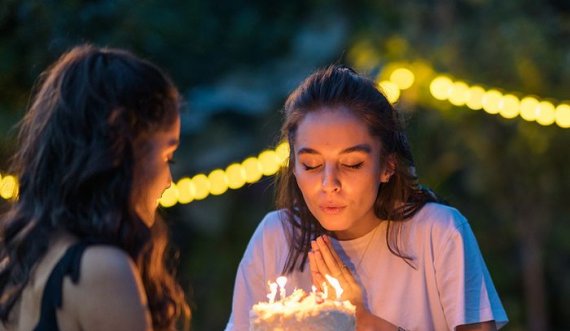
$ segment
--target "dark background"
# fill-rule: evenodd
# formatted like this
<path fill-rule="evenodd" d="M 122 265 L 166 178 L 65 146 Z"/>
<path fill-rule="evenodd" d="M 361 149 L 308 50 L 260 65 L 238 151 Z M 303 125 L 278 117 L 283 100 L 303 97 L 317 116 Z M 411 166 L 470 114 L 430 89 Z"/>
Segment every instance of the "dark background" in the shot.
<path fill-rule="evenodd" d="M 16 148 L 13 128 L 25 111 L 35 79 L 42 70 L 68 48 L 83 42 L 128 49 L 158 64 L 170 74 L 187 100 L 187 109 L 183 115 L 182 142 L 173 171 L 174 179 L 210 171 L 242 160 L 276 144 L 282 104 L 287 94 L 312 70 L 333 63 L 346 63 L 371 74 L 378 73 L 390 62 L 416 62 L 471 84 L 552 100 L 556 104 L 570 99 L 570 1 L 454 0 L 261 1 L 143 0 L 139 1 L 1 0 L 0 11 L 0 173 L 5 174 L 8 158 Z M 511 322 L 505 330 L 570 330 L 570 130 L 555 125 L 543 126 L 517 118 L 510 120 L 435 100 L 420 86 L 404 92 L 398 105 L 409 117 L 409 133 L 420 178 L 460 210 L 469 219 Z M 175 244 L 180 250 L 179 276 L 193 306 L 193 330 L 222 330 L 230 313 L 234 274 L 249 237 L 264 214 L 273 208 L 273 178 L 265 177 L 260 181 L 238 190 L 164 210 Z M 7 202 L 0 198 L 0 208 L 5 209 Z"/>

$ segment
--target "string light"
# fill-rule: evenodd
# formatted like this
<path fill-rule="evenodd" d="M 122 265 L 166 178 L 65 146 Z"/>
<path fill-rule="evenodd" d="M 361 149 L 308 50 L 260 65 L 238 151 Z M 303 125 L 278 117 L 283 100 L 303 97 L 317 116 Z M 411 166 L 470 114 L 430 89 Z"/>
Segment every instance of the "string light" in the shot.
<path fill-rule="evenodd" d="M 477 85 L 470 86 L 462 81 L 454 81 L 449 77 L 445 75 L 438 75 L 430 81 L 429 89 L 432 97 L 441 101 L 447 101 L 456 106 L 462 106 L 464 105 L 473 110 L 478 110 L 482 109 L 488 113 L 494 115 L 498 114 L 507 119 L 512 119 L 518 116 L 527 121 L 535 121 L 539 124 L 545 126 L 551 125 L 555 123 L 562 128 L 570 128 L 570 106 L 566 104 L 562 104 L 556 105 L 549 101 L 545 100 L 540 100 L 532 96 L 525 96 L 520 99 L 512 93 L 508 93 L 504 94 L 498 89 L 493 88 L 486 90 L 482 87 Z"/>
<path fill-rule="evenodd" d="M 555 124 L 562 128 L 570 128 L 570 105 L 563 103 L 556 105 L 549 101 L 530 96 L 517 97 L 514 93 L 505 93 L 493 88 L 487 89 L 478 85 L 472 85 L 460 80 L 455 81 L 447 75 L 435 75 L 430 71 L 429 77 L 425 74 L 418 74 L 424 82 L 429 80 L 429 91 L 432 97 L 440 101 L 447 101 L 456 106 L 465 106 L 472 110 L 483 110 L 490 114 L 499 115 L 507 119 L 512 119 L 518 116 L 527 121 L 535 121 L 539 124 L 545 126 Z M 178 204 L 187 204 L 193 201 L 204 199 L 210 195 L 222 195 L 229 189 L 234 190 L 258 181 L 264 176 L 271 176 L 278 172 L 281 167 L 288 166 L 290 150 L 288 142 L 282 142 L 274 149 L 264 150 L 255 157 L 248 157 L 240 163 L 232 163 L 224 169 L 216 169 L 207 174 L 197 174 L 191 178 L 183 177 L 176 183 L 172 183 L 159 200 L 161 206 L 167 208 Z M 401 91 L 411 88 L 417 81 L 416 76 L 409 66 L 394 63 L 386 66 L 392 72 L 380 74 L 377 84 L 391 103 L 397 102 L 401 96 Z M 0 197 L 8 200 L 18 197 L 18 182 L 14 176 L 0 174 Z M 380 77 L 389 77 L 381 80 Z"/>
<path fill-rule="evenodd" d="M 220 195 L 224 193 L 229 189 L 238 189 L 249 183 L 253 183 L 258 181 L 264 176 L 271 176 L 278 172 L 282 166 L 287 166 L 289 154 L 289 146 L 287 142 L 283 142 L 274 149 L 263 150 L 257 157 L 249 157 L 240 163 L 233 163 L 224 169 L 216 169 L 210 172 L 207 176 L 204 174 L 198 174 L 191 178 L 185 177 L 174 183 L 164 192 L 159 202 L 161 206 L 167 208 L 173 206 L 178 203 L 185 204 L 195 200 L 201 200 L 210 195 Z"/>
<path fill-rule="evenodd" d="M 14 176 L 10 175 L 0 175 L 0 197 L 5 198 L 3 199 L 9 200 L 17 197 L 18 193 L 18 182 L 16 178 Z"/>

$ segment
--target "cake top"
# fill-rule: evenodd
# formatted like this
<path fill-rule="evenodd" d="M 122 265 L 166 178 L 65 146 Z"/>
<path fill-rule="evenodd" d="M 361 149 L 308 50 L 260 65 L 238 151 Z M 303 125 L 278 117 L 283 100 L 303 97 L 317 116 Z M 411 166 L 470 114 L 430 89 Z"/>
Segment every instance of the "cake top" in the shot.
<path fill-rule="evenodd" d="M 263 319 L 267 319 L 276 314 L 287 316 L 295 314 L 306 314 L 311 315 L 317 312 L 328 311 L 338 311 L 353 315 L 356 307 L 347 300 L 341 302 L 340 298 L 342 290 L 334 278 L 328 276 L 334 280 L 327 279 L 336 289 L 336 299 L 329 298 L 328 286 L 324 282 L 322 286 L 323 291 L 317 291 L 314 285 L 312 291 L 308 293 L 301 289 L 295 289 L 290 296 L 286 296 L 285 289 L 286 277 L 279 277 L 276 283 L 269 283 L 270 292 L 267 296 L 270 302 L 262 302 L 255 304 L 252 308 L 252 313 Z M 280 299 L 276 301 L 275 297 L 277 293 L 277 285 L 280 289 Z"/>

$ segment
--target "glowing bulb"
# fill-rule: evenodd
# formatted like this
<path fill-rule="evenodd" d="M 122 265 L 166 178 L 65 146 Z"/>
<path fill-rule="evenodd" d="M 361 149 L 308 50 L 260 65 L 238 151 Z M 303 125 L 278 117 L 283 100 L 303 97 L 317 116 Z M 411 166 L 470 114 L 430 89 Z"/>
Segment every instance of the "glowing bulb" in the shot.
<path fill-rule="evenodd" d="M 467 84 L 463 82 L 459 81 L 456 81 L 452 86 L 449 93 L 449 102 L 456 106 L 461 106 L 465 104 L 469 99 L 470 94 L 470 90 Z"/>
<path fill-rule="evenodd" d="M 399 99 L 400 95 L 400 90 L 396 84 L 390 81 L 381 81 L 378 85 L 380 89 L 384 92 L 384 94 L 389 102 L 393 104 L 394 103 Z"/>
<path fill-rule="evenodd" d="M 247 183 L 253 183 L 258 181 L 262 176 L 262 171 L 261 166 L 257 158 L 253 157 L 250 157 L 245 160 L 241 164 L 244 169 L 245 173 L 245 178 Z"/>
<path fill-rule="evenodd" d="M 532 121 L 536 120 L 537 116 L 537 108 L 539 103 L 538 100 L 532 97 L 526 97 L 521 100 L 520 107 L 520 114 L 523 119 L 527 121 Z"/>
<path fill-rule="evenodd" d="M 226 175 L 224 171 L 220 169 L 215 169 L 217 170 L 213 170 L 208 176 L 208 179 L 210 183 L 210 193 L 213 195 L 220 195 L 226 192 L 228 188 L 228 180 Z"/>
<path fill-rule="evenodd" d="M 279 170 L 281 163 L 280 158 L 276 152 L 272 150 L 265 150 L 258 155 L 258 159 L 261 166 L 262 171 L 263 175 L 268 176 L 275 174 Z"/>
<path fill-rule="evenodd" d="M 186 204 L 191 202 L 194 198 L 195 192 L 195 188 L 193 183 L 190 178 L 184 177 L 178 181 L 176 185 L 178 188 L 178 202 L 182 204 Z"/>
<path fill-rule="evenodd" d="M 555 122 L 555 108 L 554 106 L 551 102 L 545 101 L 539 103 L 538 107 L 536 108 L 537 112 L 537 116 L 536 121 L 540 124 L 545 126 L 550 125 Z"/>
<path fill-rule="evenodd" d="M 502 98 L 502 94 L 499 91 L 492 89 L 486 92 L 483 97 L 482 102 L 483 108 L 487 113 L 492 114 L 497 114 L 499 111 L 499 104 Z"/>
<path fill-rule="evenodd" d="M 246 180 L 246 174 L 244 169 L 241 164 L 237 163 L 233 163 L 227 167 L 225 171 L 227 176 L 228 182 L 228 187 L 232 189 L 236 189 L 241 188 L 245 184 Z"/>
<path fill-rule="evenodd" d="M 415 78 L 413 72 L 406 68 L 399 68 L 395 70 L 394 70 L 390 76 L 390 81 L 391 81 L 396 84 L 399 89 L 403 90 L 407 89 L 413 85 Z"/>
<path fill-rule="evenodd" d="M 482 87 L 478 86 L 472 86 L 469 90 L 469 97 L 467 101 L 466 102 L 467 107 L 468 107 L 473 110 L 479 110 L 483 108 L 483 106 L 482 101 L 485 94 L 485 90 Z"/>
<path fill-rule="evenodd" d="M 281 161 L 281 166 L 287 166 L 290 153 L 290 147 L 287 141 L 284 141 L 276 147 L 276 152 L 279 157 Z"/>
<path fill-rule="evenodd" d="M 570 128 L 570 105 L 565 104 L 561 104 L 556 108 L 556 112 L 555 116 L 557 125 L 561 127 L 562 128 Z"/>
<path fill-rule="evenodd" d="M 441 100 L 445 100 L 449 98 L 450 91 L 452 87 L 453 83 L 451 79 L 446 76 L 441 75 L 437 77 L 431 82 L 430 87 L 430 91 L 434 98 Z"/>
<path fill-rule="evenodd" d="M 17 196 L 18 185 L 16 177 L 15 177 L 11 175 L 6 175 L 1 179 L 0 184 L 0 196 L 5 199 L 7 200 L 13 198 Z"/>
<path fill-rule="evenodd" d="M 205 198 L 209 195 L 210 191 L 210 182 L 207 176 L 203 174 L 196 174 L 192 179 L 193 185 L 194 183 L 195 192 L 194 199 L 197 200 L 201 200 Z"/>
<path fill-rule="evenodd" d="M 499 104 L 500 114 L 502 116 L 505 118 L 510 119 L 516 117 L 519 113 L 519 107 L 520 103 L 518 98 L 512 94 L 508 94 L 504 96 L 503 97 Z"/>
<path fill-rule="evenodd" d="M 170 187 L 164 191 L 160 199 L 159 200 L 159 204 L 164 207 L 168 208 L 173 206 L 177 203 L 178 199 L 178 190 L 175 183 L 171 183 Z"/>

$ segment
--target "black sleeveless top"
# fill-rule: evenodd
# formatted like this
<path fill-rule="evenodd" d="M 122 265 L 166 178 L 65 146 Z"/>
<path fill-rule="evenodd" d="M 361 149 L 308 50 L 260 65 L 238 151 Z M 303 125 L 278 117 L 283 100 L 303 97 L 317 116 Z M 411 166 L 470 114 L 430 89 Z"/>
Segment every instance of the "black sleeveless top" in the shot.
<path fill-rule="evenodd" d="M 33 331 L 59 331 L 56 314 L 56 309 L 61 309 L 63 302 L 63 281 L 66 276 L 70 276 L 73 283 L 77 284 L 79 280 L 80 274 L 81 259 L 84 252 L 87 247 L 93 243 L 79 242 L 69 247 L 63 256 L 54 267 L 46 283 L 43 294 L 41 304 L 41 309 L 39 321 Z"/>

